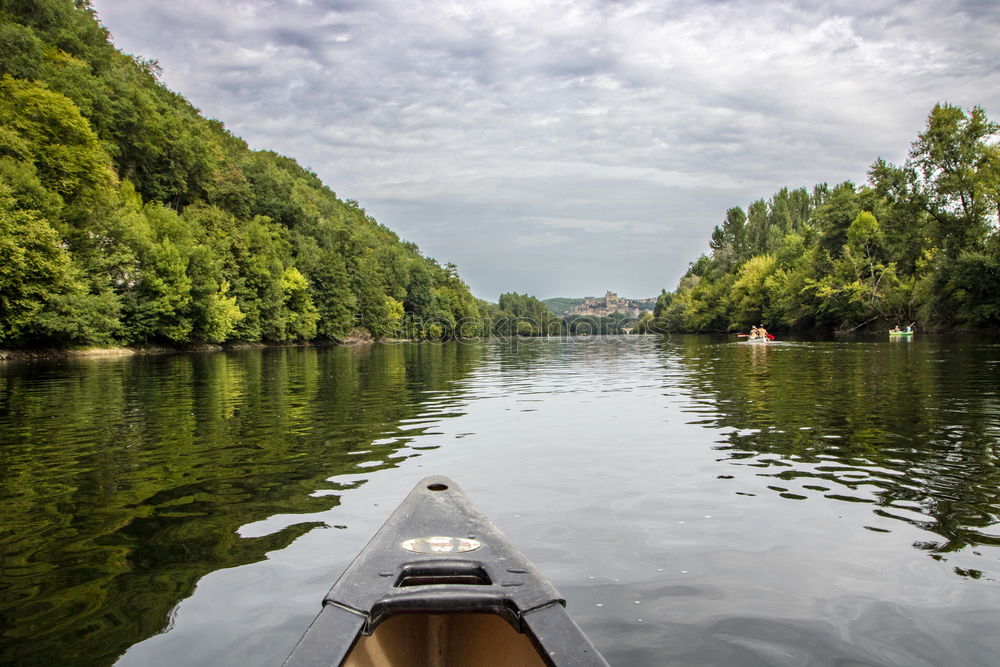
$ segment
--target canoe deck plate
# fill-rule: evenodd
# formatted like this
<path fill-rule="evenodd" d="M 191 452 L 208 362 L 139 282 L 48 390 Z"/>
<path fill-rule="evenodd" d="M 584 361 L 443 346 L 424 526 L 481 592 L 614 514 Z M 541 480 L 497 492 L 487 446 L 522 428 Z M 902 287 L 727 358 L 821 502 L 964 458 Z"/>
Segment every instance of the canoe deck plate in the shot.
<path fill-rule="evenodd" d="M 409 552 L 426 554 L 463 553 L 477 550 L 483 545 L 475 539 L 454 537 L 432 536 L 430 537 L 411 538 L 403 541 L 400 546 Z"/>

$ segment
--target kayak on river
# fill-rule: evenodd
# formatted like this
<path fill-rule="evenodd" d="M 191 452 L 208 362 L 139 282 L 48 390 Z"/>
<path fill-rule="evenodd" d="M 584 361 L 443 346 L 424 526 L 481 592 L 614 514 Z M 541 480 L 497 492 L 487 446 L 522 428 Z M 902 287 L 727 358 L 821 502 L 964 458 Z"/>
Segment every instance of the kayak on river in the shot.
<path fill-rule="evenodd" d="M 546 665 L 603 666 L 608 664 L 565 611 L 565 602 L 551 584 L 521 555 L 448 477 L 432 476 L 421 481 L 340 577 L 323 600 L 323 608 L 285 662 L 285 667 L 431 665 Z"/>
<path fill-rule="evenodd" d="M 743 337 L 747 338 L 747 342 L 756 343 L 764 343 L 775 340 L 775 336 L 769 333 L 761 324 L 757 326 L 753 326 L 749 334 L 738 334 L 738 337 Z"/>

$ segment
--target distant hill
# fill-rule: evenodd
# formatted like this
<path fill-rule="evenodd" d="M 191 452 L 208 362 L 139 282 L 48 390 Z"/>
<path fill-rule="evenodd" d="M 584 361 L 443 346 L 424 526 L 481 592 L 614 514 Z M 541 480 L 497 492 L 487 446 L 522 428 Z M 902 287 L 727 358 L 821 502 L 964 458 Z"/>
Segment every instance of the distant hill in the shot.
<path fill-rule="evenodd" d="M 557 316 L 563 316 L 570 309 L 584 302 L 584 298 L 574 298 L 558 297 L 542 300 L 542 301 L 550 311 Z"/>

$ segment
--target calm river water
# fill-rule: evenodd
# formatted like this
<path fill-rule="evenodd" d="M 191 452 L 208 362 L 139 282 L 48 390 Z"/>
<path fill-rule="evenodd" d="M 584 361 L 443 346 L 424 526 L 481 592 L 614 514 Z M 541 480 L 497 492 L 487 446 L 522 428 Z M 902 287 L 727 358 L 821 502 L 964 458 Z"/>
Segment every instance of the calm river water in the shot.
<path fill-rule="evenodd" d="M 613 665 L 998 665 L 1000 656 L 1000 343 L 987 340 L 785 342 L 764 346 L 693 336 L 384 345 L 320 349 L 303 348 L 3 365 L 0 369 L 0 657 L 3 665 L 277 665 L 313 619 L 328 587 L 421 477 L 448 474 L 562 592 L 572 615 Z"/>

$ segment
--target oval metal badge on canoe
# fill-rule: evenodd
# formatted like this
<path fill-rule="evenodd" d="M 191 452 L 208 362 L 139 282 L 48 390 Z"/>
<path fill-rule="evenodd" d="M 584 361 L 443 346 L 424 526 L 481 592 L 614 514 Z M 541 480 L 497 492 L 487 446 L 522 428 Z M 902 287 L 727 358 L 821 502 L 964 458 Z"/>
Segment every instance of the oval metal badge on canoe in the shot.
<path fill-rule="evenodd" d="M 431 554 L 454 553 L 461 553 L 473 551 L 481 547 L 481 543 L 476 539 L 440 536 L 413 538 L 405 540 L 401 543 L 402 548 L 413 553 Z"/>

